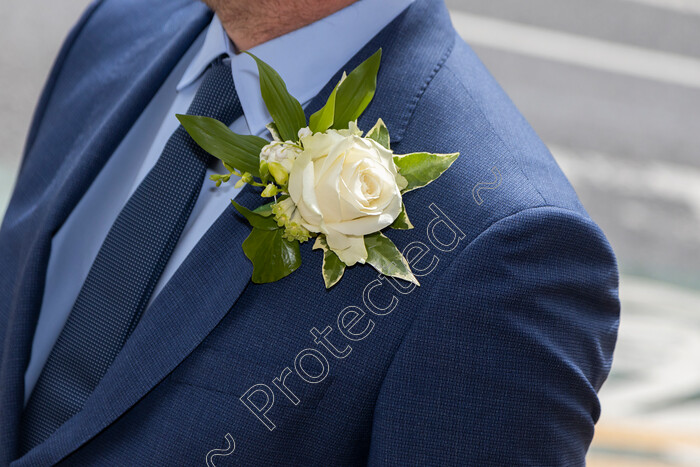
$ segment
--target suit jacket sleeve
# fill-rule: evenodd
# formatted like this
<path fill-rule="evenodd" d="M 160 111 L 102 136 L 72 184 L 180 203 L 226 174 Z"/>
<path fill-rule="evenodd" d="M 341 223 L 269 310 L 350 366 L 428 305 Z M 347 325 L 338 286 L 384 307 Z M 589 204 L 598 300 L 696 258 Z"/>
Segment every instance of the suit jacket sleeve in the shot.
<path fill-rule="evenodd" d="M 529 208 L 494 223 L 464 248 L 445 274 L 434 282 L 432 303 L 418 314 L 390 364 L 376 404 L 369 460 L 369 465 L 459 465 L 538 466 L 583 465 L 600 409 L 597 392 L 609 372 L 619 319 L 618 278 L 615 259 L 605 236 L 590 219 L 572 211 L 553 207 Z"/>

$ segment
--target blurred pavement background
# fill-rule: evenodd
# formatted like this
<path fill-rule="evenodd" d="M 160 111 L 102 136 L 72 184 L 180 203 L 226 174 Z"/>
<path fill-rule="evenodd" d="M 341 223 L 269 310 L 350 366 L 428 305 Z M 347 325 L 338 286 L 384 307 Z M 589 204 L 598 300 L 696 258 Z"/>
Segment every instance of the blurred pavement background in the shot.
<path fill-rule="evenodd" d="M 700 0 L 447 0 L 459 33 L 472 46 L 550 148 L 595 221 L 603 228 L 617 253 L 622 272 L 621 291 L 623 310 L 620 337 L 610 378 L 600 393 L 603 409 L 587 465 L 625 467 L 700 466 L 700 174 Z M 34 104 L 63 38 L 89 0 L 25 1 L 4 3 L 0 36 L 0 218 L 9 199 Z"/>

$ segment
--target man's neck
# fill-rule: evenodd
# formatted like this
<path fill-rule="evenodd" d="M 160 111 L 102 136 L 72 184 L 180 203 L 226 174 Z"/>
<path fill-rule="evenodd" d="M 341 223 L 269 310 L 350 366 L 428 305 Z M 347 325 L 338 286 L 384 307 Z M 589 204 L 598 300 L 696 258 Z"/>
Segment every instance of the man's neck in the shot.
<path fill-rule="evenodd" d="M 203 0 L 215 12 L 221 21 L 224 28 L 238 51 L 243 51 L 305 26 L 323 18 L 355 2 L 357 0 Z"/>

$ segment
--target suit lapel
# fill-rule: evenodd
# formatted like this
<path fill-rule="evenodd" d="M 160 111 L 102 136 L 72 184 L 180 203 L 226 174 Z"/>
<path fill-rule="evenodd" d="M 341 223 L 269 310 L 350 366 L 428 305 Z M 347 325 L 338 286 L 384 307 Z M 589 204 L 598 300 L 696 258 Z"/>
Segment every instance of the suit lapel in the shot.
<path fill-rule="evenodd" d="M 13 465 L 40 465 L 56 463 L 103 430 L 142 398 L 161 381 L 197 347 L 232 308 L 238 298 L 250 284 L 252 266 L 242 252 L 241 245 L 251 229 L 230 205 L 196 246 L 146 312 L 132 335 L 82 410 L 43 443 Z M 419 0 L 381 32 L 346 64 L 345 70 L 351 70 L 382 46 L 383 62 L 378 78 L 378 94 L 359 122 L 361 128 L 369 129 L 380 116 L 384 119 L 391 132 L 394 145 L 401 140 L 416 103 L 438 65 L 448 54 L 454 40 L 447 13 L 441 2 Z M 337 76 L 332 79 L 306 109 L 307 116 L 322 106 L 342 73 L 340 69 Z M 261 203 L 257 190 L 247 186 L 235 200 L 251 209 Z M 425 20 L 426 16 L 434 21 L 428 25 Z"/>
<path fill-rule="evenodd" d="M 0 315 L 7 314 L 0 378 L 0 465 L 7 465 L 16 455 L 19 420 L 23 405 L 24 372 L 29 359 L 33 334 L 41 303 L 52 236 L 58 230 L 128 131 L 182 56 L 210 20 L 211 12 L 201 4 L 185 0 L 174 0 L 157 4 L 125 7 L 121 2 L 96 4 L 87 22 L 74 32 L 77 41 L 63 54 L 50 81 L 35 123 L 39 129 L 36 140 L 30 141 L 14 194 L 3 224 L 2 243 L 9 251 L 1 251 L 14 261 L 6 266 L 14 269 L 2 277 L 4 289 L 12 298 L 12 303 L 3 303 Z M 110 21 L 124 15 L 133 16 L 127 29 L 115 27 Z M 119 54 L 104 54 L 99 48 L 119 47 Z M 129 9 L 149 8 L 148 14 Z M 132 37 L 143 37 L 142 41 L 134 41 Z"/>
<path fill-rule="evenodd" d="M 189 355 L 223 318 L 249 283 L 253 268 L 243 253 L 241 246 L 251 229 L 230 204 L 196 246 L 145 313 L 131 336 L 81 411 L 63 425 L 43 443 L 20 460 L 16 465 L 53 465 L 108 426 L 135 404 Z M 247 185 L 236 199 L 242 204 L 252 207 L 259 202 L 259 194 Z"/>

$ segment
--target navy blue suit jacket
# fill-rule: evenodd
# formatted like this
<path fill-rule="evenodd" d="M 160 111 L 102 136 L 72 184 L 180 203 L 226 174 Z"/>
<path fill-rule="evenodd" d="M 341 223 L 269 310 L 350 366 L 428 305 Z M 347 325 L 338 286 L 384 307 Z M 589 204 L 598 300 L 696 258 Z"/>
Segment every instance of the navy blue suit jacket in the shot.
<path fill-rule="evenodd" d="M 601 409 L 596 395 L 610 368 L 619 317 L 616 260 L 604 235 L 587 214 L 549 152 L 453 27 L 442 1 L 417 0 L 347 64 L 348 71 L 382 46 L 384 50 L 376 97 L 358 123 L 367 131 L 379 117 L 386 120 L 395 152 L 461 152 L 460 158 L 437 182 L 404 197 L 415 229 L 388 233 L 405 252 L 421 282 L 420 288 L 382 277 L 369 267 L 352 267 L 338 285 L 326 292 L 320 275 L 321 253 L 303 244 L 303 267 L 277 284 L 251 284 L 251 267 L 240 247 L 250 228 L 230 206 L 215 222 L 149 309 L 82 411 L 24 457 L 18 458 L 18 426 L 23 400 L 23 380 L 40 305 L 52 237 L 185 51 L 209 22 L 212 12 L 195 0 L 106 0 L 93 4 L 67 39 L 48 81 L 32 125 L 20 174 L 0 235 L 0 465 L 25 466 L 72 465 L 297 465 L 301 466 L 406 465 L 545 466 L 582 465 Z M 242 204 L 255 207 L 261 200 L 249 187 L 238 198 Z M 338 74 L 312 104 L 309 113 L 322 106 Z"/>

